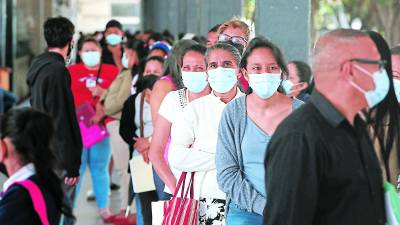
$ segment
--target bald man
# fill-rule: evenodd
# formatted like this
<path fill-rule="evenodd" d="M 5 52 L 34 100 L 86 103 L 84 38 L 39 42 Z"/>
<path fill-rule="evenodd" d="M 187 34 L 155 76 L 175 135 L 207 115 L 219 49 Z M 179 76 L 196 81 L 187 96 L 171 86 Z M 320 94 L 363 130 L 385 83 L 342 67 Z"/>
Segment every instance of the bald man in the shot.
<path fill-rule="evenodd" d="M 371 142 L 366 132 L 365 125 L 358 115 L 360 111 L 376 105 L 384 98 L 389 87 L 386 83 L 389 78 L 382 68 L 384 64 L 374 43 L 367 35 L 359 31 L 344 29 L 340 29 L 327 33 L 318 40 L 313 53 L 313 72 L 315 80 L 316 90 L 312 95 L 309 102 L 289 116 L 277 129 L 269 145 L 266 158 L 267 204 L 264 214 L 265 225 L 370 225 L 385 224 L 384 202 L 381 171 Z M 381 81 L 375 83 L 374 78 Z"/>

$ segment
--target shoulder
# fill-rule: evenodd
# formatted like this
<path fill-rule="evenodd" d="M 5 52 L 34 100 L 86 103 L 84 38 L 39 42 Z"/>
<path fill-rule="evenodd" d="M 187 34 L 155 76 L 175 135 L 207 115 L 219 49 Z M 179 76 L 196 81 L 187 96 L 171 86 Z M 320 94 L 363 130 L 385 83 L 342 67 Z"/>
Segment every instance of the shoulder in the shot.
<path fill-rule="evenodd" d="M 158 79 L 154 85 L 153 90 L 166 91 L 171 91 L 175 90 L 175 85 L 172 80 L 168 79 L 165 79 L 169 76 L 161 76 L 159 80 Z"/>
<path fill-rule="evenodd" d="M 229 102 L 225 108 L 224 111 L 235 113 L 239 111 L 242 112 L 244 108 L 245 110 L 246 104 L 246 95 L 242 95 L 242 96 L 236 98 Z"/>
<path fill-rule="evenodd" d="M 118 74 L 119 72 L 118 68 L 114 65 L 110 64 L 102 64 L 102 69 L 103 69 L 108 72 L 110 72 L 114 74 Z"/>

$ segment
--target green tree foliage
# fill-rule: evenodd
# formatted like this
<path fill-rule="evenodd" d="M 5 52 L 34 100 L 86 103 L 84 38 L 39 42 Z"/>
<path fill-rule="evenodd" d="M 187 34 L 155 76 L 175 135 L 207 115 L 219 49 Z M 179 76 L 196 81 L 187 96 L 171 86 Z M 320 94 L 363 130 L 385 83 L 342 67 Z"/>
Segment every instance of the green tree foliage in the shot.
<path fill-rule="evenodd" d="M 361 29 L 366 30 L 375 30 L 381 33 L 386 39 L 390 45 L 400 44 L 400 0 L 312 0 L 313 12 L 313 22 L 314 32 L 313 37 L 324 31 L 342 27 L 344 28 L 351 27 L 355 20 L 361 21 Z"/>

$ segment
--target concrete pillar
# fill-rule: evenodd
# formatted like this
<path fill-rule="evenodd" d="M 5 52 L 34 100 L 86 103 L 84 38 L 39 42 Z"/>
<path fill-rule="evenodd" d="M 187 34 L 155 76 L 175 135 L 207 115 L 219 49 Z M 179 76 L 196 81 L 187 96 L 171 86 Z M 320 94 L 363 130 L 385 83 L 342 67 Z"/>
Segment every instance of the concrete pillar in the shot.
<path fill-rule="evenodd" d="M 268 38 L 282 49 L 288 61 L 289 60 L 300 60 L 308 62 L 310 49 L 310 26 L 311 4 L 310 0 L 258 0 L 256 3 L 256 14 L 255 27 L 257 35 L 262 35 Z"/>
<path fill-rule="evenodd" d="M 242 8 L 242 0 L 171 0 L 167 1 L 163 0 L 147 0 L 142 1 L 143 7 L 143 29 L 152 29 L 156 31 L 162 31 L 165 29 L 169 29 L 173 35 L 177 35 L 182 32 L 186 33 L 189 32 L 199 34 L 206 35 L 208 30 L 216 24 L 221 23 L 235 16 L 240 16 Z"/>

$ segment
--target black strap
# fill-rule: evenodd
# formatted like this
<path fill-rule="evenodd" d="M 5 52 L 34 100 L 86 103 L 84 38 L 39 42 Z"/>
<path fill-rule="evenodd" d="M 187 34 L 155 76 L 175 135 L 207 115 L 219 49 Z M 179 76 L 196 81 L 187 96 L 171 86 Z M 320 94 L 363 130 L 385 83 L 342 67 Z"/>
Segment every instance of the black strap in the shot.
<path fill-rule="evenodd" d="M 145 91 L 141 92 L 142 96 L 141 94 L 140 105 L 140 136 L 143 137 L 144 137 L 144 107 L 145 95 Z"/>
<path fill-rule="evenodd" d="M 98 81 L 100 77 L 101 67 L 102 67 L 102 63 L 100 63 L 97 73 L 96 78 L 95 82 L 96 80 L 96 86 L 98 83 Z"/>

